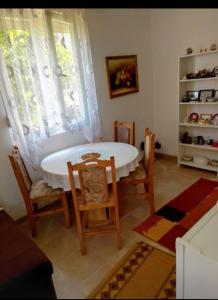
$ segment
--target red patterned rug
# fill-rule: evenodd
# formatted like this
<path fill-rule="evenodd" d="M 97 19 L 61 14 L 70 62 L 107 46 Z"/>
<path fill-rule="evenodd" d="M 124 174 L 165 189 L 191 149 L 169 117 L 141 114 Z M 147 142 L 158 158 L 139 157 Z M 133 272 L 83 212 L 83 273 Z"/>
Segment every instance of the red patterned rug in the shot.
<path fill-rule="evenodd" d="M 137 232 L 158 243 L 174 252 L 175 252 L 175 241 L 177 237 L 181 237 L 211 208 L 215 205 L 218 200 L 218 181 L 214 181 L 202 178 L 196 182 L 172 200 L 157 211 L 134 229 Z"/>

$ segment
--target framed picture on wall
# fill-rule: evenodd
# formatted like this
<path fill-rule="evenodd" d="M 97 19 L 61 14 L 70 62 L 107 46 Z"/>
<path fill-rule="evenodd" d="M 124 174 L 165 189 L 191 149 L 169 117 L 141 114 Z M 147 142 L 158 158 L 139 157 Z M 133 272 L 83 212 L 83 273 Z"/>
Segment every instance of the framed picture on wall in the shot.
<path fill-rule="evenodd" d="M 125 56 L 114 56 L 106 57 L 106 64 L 108 77 L 108 81 L 110 98 L 112 98 L 139 91 L 138 80 L 137 60 L 137 56 L 135 55 L 127 55 Z"/>

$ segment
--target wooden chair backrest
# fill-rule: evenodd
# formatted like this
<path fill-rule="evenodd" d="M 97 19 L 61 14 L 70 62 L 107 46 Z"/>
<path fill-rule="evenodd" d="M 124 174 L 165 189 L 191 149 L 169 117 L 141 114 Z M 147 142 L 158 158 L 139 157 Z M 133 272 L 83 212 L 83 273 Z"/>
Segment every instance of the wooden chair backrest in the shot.
<path fill-rule="evenodd" d="M 135 146 L 135 122 L 119 121 L 114 121 L 114 141 L 117 142 L 121 142 L 130 144 L 134 146 Z"/>
<path fill-rule="evenodd" d="M 24 198 L 26 199 L 29 197 L 29 193 L 32 183 L 31 179 L 29 175 L 23 160 L 20 154 L 19 150 L 17 146 L 14 146 L 12 150 L 12 152 L 9 156 L 10 161 L 16 178 L 21 192 Z"/>
<path fill-rule="evenodd" d="M 146 170 L 148 177 L 149 177 L 153 176 L 153 172 L 154 154 L 155 134 L 152 133 L 149 128 L 146 128 L 144 132 L 144 166 Z"/>
<path fill-rule="evenodd" d="M 88 159 L 81 163 L 73 164 L 71 162 L 67 162 L 69 176 L 73 198 L 75 208 L 79 208 L 78 196 L 77 195 L 74 176 L 75 172 L 78 172 L 80 187 L 82 198 L 82 205 L 88 207 L 89 204 L 97 203 L 95 204 L 99 205 L 106 203 L 109 199 L 108 183 L 107 176 L 107 172 L 106 168 L 110 167 L 112 179 L 113 196 L 115 201 L 117 201 L 117 189 L 116 178 L 114 157 L 110 157 L 110 160 L 101 160 L 94 158 Z"/>

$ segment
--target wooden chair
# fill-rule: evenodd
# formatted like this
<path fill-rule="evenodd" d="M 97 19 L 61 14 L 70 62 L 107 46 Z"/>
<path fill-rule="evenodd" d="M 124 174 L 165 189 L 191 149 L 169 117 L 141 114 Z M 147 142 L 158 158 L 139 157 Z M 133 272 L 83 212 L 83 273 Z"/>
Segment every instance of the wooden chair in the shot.
<path fill-rule="evenodd" d="M 120 232 L 119 210 L 118 205 L 117 187 L 116 178 L 114 157 L 111 157 L 110 160 L 100 160 L 97 158 L 86 159 L 84 162 L 72 165 L 71 162 L 67 162 L 72 195 L 77 226 L 78 237 L 80 242 L 81 254 L 85 255 L 87 251 L 84 239 L 86 236 L 90 236 L 108 233 L 112 231 L 116 231 L 118 249 L 122 248 L 122 242 Z M 107 225 L 104 221 L 101 225 L 100 221 L 95 227 L 88 226 L 88 212 L 98 209 L 102 209 L 102 208 L 108 211 L 109 215 Z M 107 182 L 107 175 L 106 168 L 110 167 L 112 179 L 112 184 L 109 186 Z M 80 189 L 76 189 L 74 172 L 78 174 Z"/>
<path fill-rule="evenodd" d="M 122 142 L 130 144 L 134 146 L 135 146 L 135 122 L 119 121 L 114 121 L 114 141 L 117 142 Z"/>
<path fill-rule="evenodd" d="M 142 161 L 137 168 L 126 177 L 121 178 L 120 182 L 118 184 L 119 192 L 119 196 L 120 194 L 122 189 L 129 185 L 133 185 L 144 184 L 144 186 L 145 192 L 141 193 L 125 194 L 121 194 L 121 196 L 140 195 L 144 195 L 149 202 L 150 208 L 150 212 L 152 215 L 155 211 L 154 195 L 153 184 L 153 170 L 154 156 L 154 152 L 155 134 L 151 133 L 151 132 L 148 127 L 147 129 L 146 127 L 144 134 L 144 153 Z"/>
<path fill-rule="evenodd" d="M 36 221 L 39 217 L 53 214 L 58 213 L 63 213 L 65 221 L 65 226 L 70 229 L 71 225 L 66 194 L 62 189 L 58 188 L 54 189 L 48 186 L 47 183 L 43 183 L 42 180 L 32 182 L 18 148 L 17 146 L 13 146 L 12 154 L 9 157 L 12 167 L 16 177 L 17 182 L 25 203 L 27 214 L 28 219 L 31 229 L 33 237 L 37 236 Z M 39 208 L 38 204 L 43 202 L 52 200 L 52 204 Z"/>

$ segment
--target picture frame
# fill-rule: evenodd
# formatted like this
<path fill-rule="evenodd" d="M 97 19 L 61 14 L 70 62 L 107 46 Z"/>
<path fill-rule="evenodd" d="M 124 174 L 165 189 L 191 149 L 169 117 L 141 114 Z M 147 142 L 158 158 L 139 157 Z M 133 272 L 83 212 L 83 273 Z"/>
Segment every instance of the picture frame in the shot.
<path fill-rule="evenodd" d="M 106 64 L 108 79 L 109 90 L 110 98 L 112 98 L 132 93 L 139 92 L 138 76 L 137 61 L 137 55 L 125 55 L 123 56 L 110 56 L 106 57 Z"/>
<path fill-rule="evenodd" d="M 207 102 L 207 98 L 209 98 L 213 97 L 214 93 L 214 89 L 206 89 L 204 90 L 200 90 L 199 93 L 199 100 L 202 102 Z"/>
<path fill-rule="evenodd" d="M 217 98 L 218 98 L 218 90 L 214 90 L 214 97 Z"/>
<path fill-rule="evenodd" d="M 202 113 L 204 114 L 200 114 L 200 120 L 206 122 L 210 122 L 212 120 L 213 116 L 213 114 Z"/>
<path fill-rule="evenodd" d="M 193 91 L 187 91 L 186 93 L 188 97 L 189 101 L 200 101 L 199 98 L 199 91 L 195 91 L 197 90 Z"/>
<path fill-rule="evenodd" d="M 214 93 L 212 97 L 208 97 L 206 98 L 206 102 L 217 102 L 218 100 L 218 90 L 214 90 Z"/>

